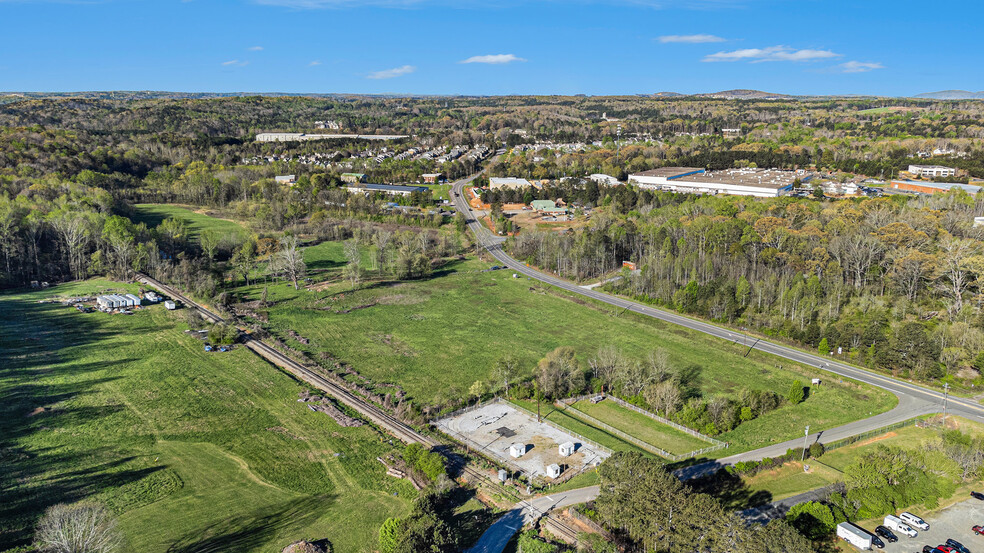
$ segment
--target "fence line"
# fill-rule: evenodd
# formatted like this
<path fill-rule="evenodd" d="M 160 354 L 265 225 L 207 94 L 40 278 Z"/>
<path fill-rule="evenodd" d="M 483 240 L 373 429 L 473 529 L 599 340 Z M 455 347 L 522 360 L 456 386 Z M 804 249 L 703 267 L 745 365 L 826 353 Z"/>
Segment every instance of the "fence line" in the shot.
<path fill-rule="evenodd" d="M 579 440 L 583 443 L 587 444 L 610 455 L 614 453 L 613 450 L 586 438 L 572 431 L 541 417 L 540 422 L 556 430 L 569 435 Z M 535 419 L 537 418 L 536 414 L 518 405 L 499 398 L 496 398 L 486 403 L 489 404 L 505 404 Z"/>
<path fill-rule="evenodd" d="M 639 447 L 650 452 L 673 461 L 678 461 L 677 455 L 668 452 L 658 447 L 643 441 L 611 426 L 579 410 L 572 405 L 568 405 L 561 408 L 572 410 L 576 413 L 578 418 L 582 418 L 591 424 Z M 559 407 L 563 405 L 558 402 Z"/>
<path fill-rule="evenodd" d="M 611 400 L 625 408 L 629 409 L 644 415 L 662 424 L 666 425 L 697 438 L 708 442 L 718 447 L 716 449 L 729 446 L 726 442 L 723 442 L 667 419 L 656 414 L 631 404 L 615 396 L 604 394 L 605 400 Z M 589 399 L 597 396 L 600 394 L 590 394 L 582 396 L 560 400 L 563 404 L 569 405 L 585 399 Z M 583 411 L 577 410 L 580 414 Z"/>
<path fill-rule="evenodd" d="M 599 524 L 578 511 L 573 506 L 567 508 L 565 512 L 568 516 L 578 521 L 592 529 L 595 532 L 601 535 L 607 539 L 611 539 L 611 534 Z"/>
<path fill-rule="evenodd" d="M 912 418 L 885 426 L 880 428 L 844 438 L 823 445 L 825 451 L 836 449 L 850 445 L 862 440 L 880 435 L 893 430 L 917 424 L 924 420 L 920 418 Z"/>

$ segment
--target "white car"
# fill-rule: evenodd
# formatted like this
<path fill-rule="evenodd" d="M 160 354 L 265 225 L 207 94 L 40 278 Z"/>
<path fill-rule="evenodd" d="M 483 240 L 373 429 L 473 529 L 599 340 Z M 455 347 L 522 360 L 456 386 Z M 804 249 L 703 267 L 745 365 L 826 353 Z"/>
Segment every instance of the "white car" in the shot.
<path fill-rule="evenodd" d="M 929 529 L 930 525 L 925 521 L 919 517 L 911 513 L 907 512 L 903 512 L 898 516 L 903 522 L 911 526 L 920 530 L 925 531 Z"/>

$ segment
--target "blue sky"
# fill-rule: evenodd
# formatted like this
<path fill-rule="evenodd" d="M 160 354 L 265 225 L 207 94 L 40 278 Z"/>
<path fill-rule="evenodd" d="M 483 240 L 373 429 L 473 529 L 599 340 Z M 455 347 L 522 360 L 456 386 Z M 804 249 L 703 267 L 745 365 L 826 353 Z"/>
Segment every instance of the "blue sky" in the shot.
<path fill-rule="evenodd" d="M 984 90 L 984 50 L 978 42 L 984 7 L 975 1 L 929 3 L 906 0 L 355 0 L 0 0 L 0 21 L 4 21 L 0 50 L 0 91 L 150 90 L 450 94 L 645 94 L 663 91 L 690 93 L 747 88 L 794 94 L 859 94 L 908 95 L 944 89 Z"/>

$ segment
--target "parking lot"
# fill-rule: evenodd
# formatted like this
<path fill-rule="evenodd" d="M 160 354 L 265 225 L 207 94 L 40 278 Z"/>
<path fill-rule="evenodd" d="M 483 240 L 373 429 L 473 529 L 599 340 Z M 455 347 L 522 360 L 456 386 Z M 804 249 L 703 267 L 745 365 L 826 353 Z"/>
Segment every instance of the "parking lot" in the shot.
<path fill-rule="evenodd" d="M 919 531 L 919 535 L 913 539 L 899 535 L 899 541 L 895 543 L 887 543 L 883 551 L 890 553 L 910 553 L 921 552 L 924 545 L 936 546 L 944 543 L 949 538 L 955 539 L 973 552 L 984 552 L 984 536 L 976 536 L 971 529 L 973 525 L 984 525 L 984 501 L 969 499 L 952 506 L 933 516 L 923 517 L 930 525 L 930 529 L 926 531 Z M 874 531 L 874 526 L 864 528 L 869 531 Z"/>

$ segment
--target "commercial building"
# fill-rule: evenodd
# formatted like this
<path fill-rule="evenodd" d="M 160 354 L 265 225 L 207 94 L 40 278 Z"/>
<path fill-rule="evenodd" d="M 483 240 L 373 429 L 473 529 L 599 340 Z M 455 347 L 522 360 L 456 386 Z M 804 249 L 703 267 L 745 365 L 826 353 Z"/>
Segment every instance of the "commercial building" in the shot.
<path fill-rule="evenodd" d="M 552 200 L 533 200 L 531 203 L 531 208 L 537 212 L 558 214 L 567 212 L 567 207 L 559 206 Z"/>
<path fill-rule="evenodd" d="M 534 184 L 524 178 L 502 177 L 491 177 L 489 180 L 490 184 L 489 187 L 491 190 L 506 189 L 539 188 L 541 187 L 537 184 Z"/>
<path fill-rule="evenodd" d="M 706 171 L 702 168 L 684 167 L 666 167 L 629 175 L 629 182 L 642 188 L 687 193 L 740 195 L 762 197 L 777 197 L 792 190 L 797 179 L 804 183 L 812 177 L 802 171 L 790 171 L 771 169 L 733 169 L 718 171 Z"/>
<path fill-rule="evenodd" d="M 436 184 L 440 180 L 443 175 L 442 173 L 431 173 L 429 174 L 423 174 L 422 176 L 424 183 L 432 184 Z"/>
<path fill-rule="evenodd" d="M 611 186 L 616 186 L 620 184 L 617 178 L 609 175 L 603 174 L 590 174 L 589 179 L 595 182 L 600 185 Z"/>
<path fill-rule="evenodd" d="M 256 142 L 277 142 L 300 141 L 331 139 L 335 139 L 339 138 L 344 139 L 381 140 L 395 140 L 407 138 L 407 135 L 368 135 L 346 134 L 333 134 L 286 132 L 266 132 L 256 134 Z"/>
<path fill-rule="evenodd" d="M 423 186 L 387 185 L 389 184 L 368 184 L 354 183 L 346 187 L 346 190 L 351 193 L 362 193 L 367 195 L 377 193 L 382 193 L 390 195 L 408 196 L 415 192 L 427 192 L 429 189 Z"/>
<path fill-rule="evenodd" d="M 956 168 L 934 165 L 909 165 L 908 172 L 921 177 L 928 178 L 952 177 L 956 176 Z"/>
<path fill-rule="evenodd" d="M 940 183 L 928 181 L 894 180 L 890 182 L 890 188 L 896 190 L 926 194 L 944 193 L 956 189 L 961 189 L 970 194 L 976 194 L 982 190 L 980 186 L 958 183 Z"/>
<path fill-rule="evenodd" d="M 365 182 L 367 178 L 366 174 L 360 173 L 343 173 L 339 176 L 343 182 L 350 183 L 361 183 Z"/>

